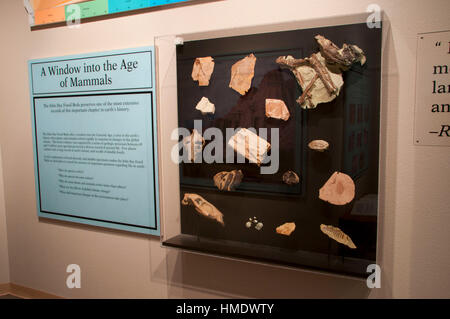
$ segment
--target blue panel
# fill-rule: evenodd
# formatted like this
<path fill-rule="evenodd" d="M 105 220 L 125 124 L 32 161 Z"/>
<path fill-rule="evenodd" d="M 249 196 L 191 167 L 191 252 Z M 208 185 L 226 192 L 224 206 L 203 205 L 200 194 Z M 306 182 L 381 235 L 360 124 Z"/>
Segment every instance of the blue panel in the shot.
<path fill-rule="evenodd" d="M 159 217 L 156 121 L 156 110 L 154 89 L 154 56 L 152 47 L 136 49 L 29 61 L 31 100 L 38 216 L 156 235 L 160 235 Z"/>
<path fill-rule="evenodd" d="M 150 7 L 150 0 L 109 0 L 108 5 L 108 9 L 110 14 L 120 12 Z"/>

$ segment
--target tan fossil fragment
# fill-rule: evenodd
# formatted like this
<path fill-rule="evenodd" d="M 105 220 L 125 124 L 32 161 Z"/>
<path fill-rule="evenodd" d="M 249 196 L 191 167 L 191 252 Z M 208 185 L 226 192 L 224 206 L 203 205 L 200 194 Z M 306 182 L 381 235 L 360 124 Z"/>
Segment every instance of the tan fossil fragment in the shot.
<path fill-rule="evenodd" d="M 344 205 L 350 203 L 354 199 L 355 193 L 355 186 L 354 182 L 351 177 L 346 174 L 339 172 L 335 172 L 322 187 L 319 191 L 319 198 L 325 201 L 335 205 Z"/>
<path fill-rule="evenodd" d="M 243 178 L 243 174 L 241 170 L 233 170 L 228 172 L 226 171 L 220 172 L 218 173 L 213 177 L 214 183 L 219 190 L 231 191 L 232 190 L 240 184 Z"/>
<path fill-rule="evenodd" d="M 289 111 L 284 101 L 279 99 L 266 99 L 265 102 L 265 111 L 266 117 L 270 118 L 281 119 L 285 121 L 289 119 L 290 115 Z"/>
<path fill-rule="evenodd" d="M 346 235 L 343 231 L 336 227 L 330 225 L 326 225 L 322 224 L 320 226 L 321 231 L 328 236 L 336 241 L 349 247 L 353 249 L 354 249 L 358 248 L 356 246 L 348 235 Z"/>
<path fill-rule="evenodd" d="M 198 213 L 206 217 L 214 220 L 224 226 L 223 214 L 213 205 L 204 199 L 204 198 L 197 194 L 191 193 L 185 193 L 182 203 L 184 205 L 192 205 Z"/>
<path fill-rule="evenodd" d="M 308 145 L 309 148 L 316 151 L 321 152 L 323 152 L 329 148 L 329 144 L 327 141 L 323 140 L 312 140 Z"/>
<path fill-rule="evenodd" d="M 203 147 L 205 145 L 205 141 L 200 133 L 195 129 L 194 129 L 191 135 L 184 138 L 183 141 L 183 145 L 188 156 L 188 160 L 191 162 L 198 162 L 201 158 Z"/>
<path fill-rule="evenodd" d="M 290 236 L 293 231 L 295 230 L 296 226 L 297 225 L 293 222 L 287 222 L 289 223 L 285 223 L 276 228 L 276 232 L 279 234 L 287 236 Z"/>
<path fill-rule="evenodd" d="M 198 81 L 200 87 L 201 86 L 209 86 L 209 82 L 215 66 L 214 59 L 210 56 L 206 57 L 204 57 L 196 58 L 194 62 L 193 68 L 191 76 L 194 81 Z"/>
<path fill-rule="evenodd" d="M 214 114 L 215 112 L 215 105 L 209 101 L 210 100 L 206 97 L 202 97 L 202 99 L 197 103 L 196 108 L 198 110 L 204 115 L 210 113 L 210 114 Z"/>
<path fill-rule="evenodd" d="M 240 60 L 233 65 L 231 69 L 231 79 L 229 85 L 229 87 L 233 89 L 242 95 L 245 95 L 251 87 L 252 80 L 254 76 L 254 70 L 256 62 L 256 58 L 253 53 Z"/>
<path fill-rule="evenodd" d="M 265 139 L 260 137 L 255 133 L 248 129 L 244 128 L 240 128 L 230 139 L 227 144 L 234 149 L 237 153 L 243 156 L 248 159 L 252 163 L 254 163 L 260 166 L 267 154 L 271 146 Z"/>
<path fill-rule="evenodd" d="M 282 178 L 284 183 L 288 184 L 289 185 L 293 185 L 298 184 L 300 180 L 299 179 L 298 175 L 294 172 L 289 170 L 290 171 L 288 171 L 284 173 Z"/>
<path fill-rule="evenodd" d="M 276 62 L 283 67 L 290 69 L 293 73 L 302 89 L 302 95 L 297 99 L 297 103 L 304 109 L 315 108 L 318 104 L 323 103 L 330 102 L 338 96 L 343 85 L 342 71 L 346 70 L 355 62 L 365 63 L 365 56 L 363 51 L 355 45 L 350 45 L 344 44 L 340 50 L 334 43 L 318 34 L 315 38 L 320 47 L 320 52 L 314 53 L 309 57 L 302 59 L 296 59 L 291 56 L 281 56 L 277 58 Z"/>

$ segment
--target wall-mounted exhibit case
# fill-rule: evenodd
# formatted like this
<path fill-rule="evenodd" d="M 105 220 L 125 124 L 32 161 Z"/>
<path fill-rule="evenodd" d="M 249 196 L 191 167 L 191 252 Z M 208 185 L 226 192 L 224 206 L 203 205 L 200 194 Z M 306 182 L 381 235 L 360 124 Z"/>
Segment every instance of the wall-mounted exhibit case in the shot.
<path fill-rule="evenodd" d="M 157 145 L 154 64 L 154 47 L 142 47 L 140 48 L 35 60 L 29 61 L 30 88 L 37 206 L 38 216 L 154 235 L 160 235 L 159 212 Z"/>
<path fill-rule="evenodd" d="M 191 251 L 292 267 L 312 269 L 361 277 L 367 275 L 367 266 L 376 261 L 381 63 L 382 41 L 382 28 L 369 28 L 366 23 L 348 24 L 270 32 L 245 34 L 229 30 L 217 36 L 212 32 L 201 35 L 176 35 L 156 38 L 160 108 L 177 115 L 177 123 L 173 122 L 172 142 L 171 163 L 161 163 L 178 172 L 174 178 L 178 183 L 177 203 L 162 211 L 162 245 Z"/>

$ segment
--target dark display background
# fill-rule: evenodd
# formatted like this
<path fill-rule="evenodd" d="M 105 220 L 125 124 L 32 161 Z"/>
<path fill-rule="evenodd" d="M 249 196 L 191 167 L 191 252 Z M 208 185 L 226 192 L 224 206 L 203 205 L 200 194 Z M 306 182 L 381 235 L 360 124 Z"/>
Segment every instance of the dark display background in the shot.
<path fill-rule="evenodd" d="M 203 131 L 210 127 L 222 128 L 225 137 L 225 128 L 252 127 L 280 128 L 280 169 L 275 175 L 261 175 L 259 166 L 250 163 L 240 164 L 180 164 L 180 198 L 186 193 L 198 193 L 224 214 L 225 228 L 215 221 L 199 215 L 192 206 L 181 206 L 181 235 L 165 240 L 165 245 L 222 255 L 336 272 L 367 277 L 366 266 L 375 262 L 376 250 L 377 218 L 375 214 L 378 191 L 381 37 L 381 29 L 370 29 L 364 24 L 357 24 L 186 42 L 177 47 L 178 110 L 179 126 L 193 130 L 195 119 L 202 120 Z M 341 47 L 343 43 L 358 45 L 366 53 L 367 61 L 363 67 L 355 64 L 351 69 L 343 73 L 344 85 L 339 96 L 331 102 L 318 105 L 316 109 L 304 110 L 295 102 L 302 92 L 291 71 L 279 68 L 274 59 L 281 55 L 291 55 L 297 58 L 308 57 L 319 49 L 314 37 L 319 33 Z M 355 199 L 347 205 L 335 206 L 318 199 L 319 190 L 335 171 L 346 173 L 354 179 L 356 190 Z M 257 58 L 251 90 L 244 97 L 229 87 L 232 64 L 253 52 Z M 213 56 L 215 67 L 209 86 L 201 87 L 190 78 L 195 57 Z M 214 186 L 212 178 L 217 172 L 241 169 L 244 175 L 243 184 L 233 192 L 221 192 Z M 265 118 L 265 98 L 284 99 L 291 115 L 287 122 Z M 320 224 L 337 226 L 351 237 L 358 249 L 351 249 L 328 238 L 320 229 Z M 194 108 L 204 95 L 216 106 L 216 114 L 205 116 Z M 282 174 L 287 170 L 295 170 L 300 177 L 301 183 L 290 187 L 282 182 Z M 323 153 L 310 150 L 307 145 L 313 139 L 324 139 L 330 143 L 330 149 Z M 296 222 L 296 229 L 289 237 L 277 234 L 274 228 L 286 222 Z M 245 224 L 251 216 L 265 224 L 261 231 L 246 228 Z"/>

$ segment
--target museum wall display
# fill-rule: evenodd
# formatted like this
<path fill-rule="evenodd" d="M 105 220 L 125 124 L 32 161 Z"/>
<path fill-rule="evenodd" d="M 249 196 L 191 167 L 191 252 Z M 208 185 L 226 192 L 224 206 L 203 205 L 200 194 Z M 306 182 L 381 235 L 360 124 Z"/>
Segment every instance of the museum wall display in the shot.
<path fill-rule="evenodd" d="M 176 46 L 176 81 L 178 101 L 178 123 L 180 130 L 180 199 L 180 234 L 165 236 L 163 245 L 207 253 L 366 277 L 368 265 L 376 263 L 380 97 L 382 28 L 369 29 L 365 23 L 229 37 L 186 41 Z M 165 223 L 174 223 L 177 218 L 169 215 Z"/>
<path fill-rule="evenodd" d="M 422 79 L 424 87 L 431 88 L 438 75 L 416 78 L 418 53 L 418 34 L 427 34 L 423 52 L 441 49 L 434 37 L 438 32 L 448 30 L 448 1 L 381 0 L 376 3 L 383 14 L 380 60 L 379 122 L 370 112 L 369 123 L 379 123 L 379 141 L 346 153 L 354 135 L 354 145 L 358 144 L 358 132 L 368 130 L 364 106 L 358 123 L 358 104 L 348 100 L 353 75 L 358 79 L 375 61 L 373 49 L 378 41 L 366 42 L 366 38 L 330 32 L 330 27 L 364 24 L 376 11 L 372 1 L 315 2 L 293 1 L 227 0 L 213 1 L 83 23 L 79 26 L 62 26 L 31 31 L 22 1 L 0 1 L 0 37 L 5 45 L 0 54 L 3 62 L 0 80 L 0 134 L 8 249 L 11 282 L 68 298 L 403 298 L 448 296 L 450 281 L 448 270 L 450 260 L 443 243 L 448 242 L 449 199 L 445 192 L 449 185 L 444 173 L 448 170 L 449 147 L 416 145 L 414 138 L 416 87 Z M 158 168 L 163 242 L 167 242 L 179 235 L 194 236 L 201 244 L 233 241 L 243 246 L 245 254 L 233 257 L 218 251 L 218 245 L 195 247 L 168 247 L 155 236 L 39 217 L 36 213 L 36 192 L 28 60 L 137 48 L 154 45 L 157 58 L 156 87 L 158 135 Z M 226 128 L 230 110 L 241 99 L 242 116 L 234 116 L 234 121 L 248 130 L 234 131 L 232 143 L 222 143 L 234 157 L 243 159 L 244 163 L 205 164 L 195 162 L 212 141 L 203 132 L 216 121 Z M 253 42 L 243 43 L 246 48 L 234 51 L 235 40 L 224 48 L 221 54 L 188 46 L 237 37 L 250 37 L 263 33 L 305 32 L 316 29 L 304 38 L 307 43 L 299 53 L 299 42 L 280 47 L 274 41 L 262 43 L 275 48 L 271 62 Z M 341 70 L 342 82 L 326 79 L 328 71 L 312 60 L 312 55 L 320 53 L 320 41 L 333 52 L 328 39 L 340 50 L 347 43 L 356 59 L 348 70 Z M 332 101 L 317 103 L 317 97 L 302 96 L 303 89 L 295 74 L 298 60 L 306 60 L 304 67 L 315 78 L 314 64 L 329 86 L 322 88 L 319 98 Z M 270 123 L 269 128 L 284 130 L 287 137 L 280 140 L 280 168 L 275 175 L 259 173 L 269 167 L 262 152 L 276 148 L 269 129 L 266 136 L 248 129 L 262 123 Z M 276 259 L 274 254 L 251 256 L 262 246 L 285 252 L 302 251 L 336 260 L 337 264 L 307 265 L 302 259 L 290 264 Z M 342 266 L 354 259 L 377 262 L 381 268 L 381 289 L 368 289 L 364 276 Z M 66 284 L 67 265 L 78 264 L 83 273 L 81 289 L 69 289 Z M 378 203 L 376 222 L 372 216 L 358 216 L 358 223 L 350 207 L 370 207 L 376 195 Z M 172 148 L 187 147 L 186 158 L 194 160 L 192 164 L 172 162 Z M 178 70 L 186 81 L 181 102 L 188 109 L 179 111 Z M 180 127 L 180 119 L 187 135 L 170 139 L 174 128 Z M 341 183 L 344 196 L 336 196 L 335 180 Z M 246 150 L 242 146 L 247 139 L 257 146 Z M 259 108 L 251 108 L 249 98 L 254 97 Z M 439 124 L 445 124 L 445 113 L 439 113 Z M 272 84 L 274 96 L 264 95 Z M 362 155 L 364 161 L 354 163 L 353 158 Z M 364 51 L 365 64 L 357 49 L 353 45 Z M 196 127 L 194 120 L 202 120 L 202 128 Z M 427 100 L 428 114 L 434 102 Z M 269 69 L 276 70 L 263 81 Z M 380 156 L 371 158 L 376 147 Z"/>

